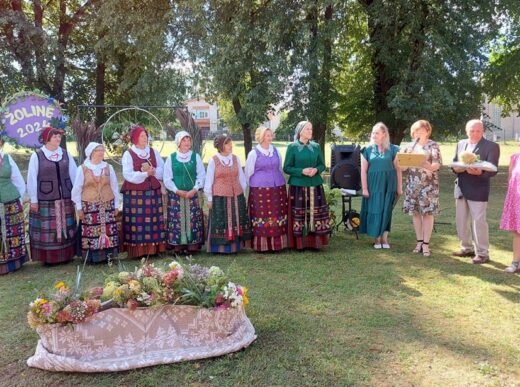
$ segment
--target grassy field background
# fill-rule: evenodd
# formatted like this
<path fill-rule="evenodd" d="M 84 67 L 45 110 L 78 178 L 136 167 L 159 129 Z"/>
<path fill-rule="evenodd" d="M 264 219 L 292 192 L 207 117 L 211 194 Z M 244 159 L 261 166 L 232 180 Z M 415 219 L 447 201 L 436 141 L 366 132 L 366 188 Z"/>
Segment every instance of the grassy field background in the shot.
<path fill-rule="evenodd" d="M 374 251 L 371 238 L 361 236 L 359 240 L 341 227 L 331 240 L 330 246 L 319 253 L 287 251 L 279 254 L 262 254 L 246 251 L 230 256 L 214 256 L 204 253 L 194 256 L 195 262 L 205 265 L 217 265 L 231 272 L 234 279 L 248 287 L 251 300 L 247 313 L 257 331 L 258 339 L 246 350 L 217 358 L 107 374 L 52 373 L 26 367 L 26 359 L 33 354 L 38 336 L 26 323 L 27 306 L 38 294 L 38 290 L 52 287 L 56 280 L 73 280 L 79 261 L 54 267 L 44 267 L 37 263 L 29 263 L 15 273 L 0 277 L 0 365 L 0 386 L 114 386 L 160 386 L 183 385 L 206 386 L 257 385 L 297 386 L 306 385 L 425 385 L 467 386 L 472 385 L 511 386 L 520 385 L 520 276 L 503 274 L 503 269 L 511 262 L 511 234 L 498 230 L 507 183 L 507 165 L 511 154 L 519 150 L 515 144 L 501 145 L 500 172 L 493 180 L 488 216 L 490 228 L 491 262 L 481 266 L 471 264 L 470 258 L 456 258 L 449 255 L 458 248 L 455 228 L 452 189 L 453 174 L 444 166 L 441 170 L 441 212 L 431 242 L 432 256 L 428 258 L 411 253 L 415 240 L 410 217 L 402 214 L 399 203 L 396 207 L 390 240 L 392 250 Z M 85 286 L 97 284 L 109 269 L 106 265 L 87 266 L 83 281 Z M 455 144 L 443 144 L 441 148 L 446 164 L 452 157 Z M 25 155 L 19 153 L 16 157 L 24 170 Z M 360 199 L 354 199 L 354 208 L 360 209 Z M 170 258 L 165 256 L 155 261 L 168 263 Z M 242 153 L 237 142 L 234 152 Z"/>

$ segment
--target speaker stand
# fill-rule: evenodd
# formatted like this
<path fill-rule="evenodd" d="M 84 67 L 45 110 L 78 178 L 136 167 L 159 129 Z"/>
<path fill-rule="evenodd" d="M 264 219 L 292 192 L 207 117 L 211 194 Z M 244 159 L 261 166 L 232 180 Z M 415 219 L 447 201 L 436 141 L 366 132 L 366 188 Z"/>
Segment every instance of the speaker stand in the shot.
<path fill-rule="evenodd" d="M 349 220 L 349 215 L 352 210 L 352 198 L 354 197 L 358 197 L 361 195 L 354 195 L 342 194 L 342 218 L 341 222 L 345 227 L 346 230 L 349 230 L 347 223 Z M 355 234 L 357 241 L 359 238 L 358 231 L 359 227 L 353 227 L 351 231 Z M 338 226 L 339 228 L 339 223 Z"/>

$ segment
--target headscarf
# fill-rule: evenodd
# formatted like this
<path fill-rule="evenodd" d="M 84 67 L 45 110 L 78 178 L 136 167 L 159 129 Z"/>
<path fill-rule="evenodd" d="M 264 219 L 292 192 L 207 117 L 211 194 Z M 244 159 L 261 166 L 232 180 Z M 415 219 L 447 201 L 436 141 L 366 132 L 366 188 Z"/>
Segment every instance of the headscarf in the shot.
<path fill-rule="evenodd" d="M 230 136 L 227 134 L 219 134 L 221 135 L 217 135 L 214 140 L 214 147 L 220 152 L 222 152 L 224 144 L 231 140 L 231 136 Z"/>
<path fill-rule="evenodd" d="M 95 142 L 90 142 L 85 149 L 85 155 L 87 159 L 90 159 L 90 157 L 92 153 L 98 146 L 102 146 L 102 144 Z"/>
<path fill-rule="evenodd" d="M 308 125 L 306 124 L 310 124 L 310 122 L 308 121 L 300 121 L 297 125 L 295 129 L 294 135 L 294 139 L 295 141 L 299 139 L 301 131 Z"/>
<path fill-rule="evenodd" d="M 177 147 L 179 147 L 181 142 L 183 138 L 188 137 L 191 139 L 191 135 L 186 131 L 183 130 L 183 131 L 178 132 L 175 136 L 175 142 L 177 145 Z"/>
<path fill-rule="evenodd" d="M 55 128 L 49 126 L 42 129 L 42 130 L 39 137 L 39 142 L 43 144 L 44 145 L 49 141 L 52 136 L 53 135 L 57 134 L 61 134 L 65 133 L 63 129 Z"/>
<path fill-rule="evenodd" d="M 144 131 L 147 135 L 148 137 L 148 133 L 143 127 L 139 126 L 135 126 L 131 128 L 130 136 L 132 144 L 137 145 L 140 134 Z"/>
<path fill-rule="evenodd" d="M 100 176 L 107 165 L 106 161 L 102 160 L 99 164 L 92 164 L 92 161 L 90 157 L 94 151 L 98 146 L 102 146 L 104 145 L 97 142 L 90 142 L 85 149 L 85 156 L 87 157 L 84 163 L 82 164 L 89 169 L 94 173 L 94 176 Z"/>

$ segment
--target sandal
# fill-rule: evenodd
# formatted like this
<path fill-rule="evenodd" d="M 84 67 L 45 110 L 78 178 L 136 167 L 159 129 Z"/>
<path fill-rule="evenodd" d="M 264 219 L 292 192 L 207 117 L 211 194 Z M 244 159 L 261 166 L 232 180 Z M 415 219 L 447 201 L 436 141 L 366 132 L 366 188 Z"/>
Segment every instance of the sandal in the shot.
<path fill-rule="evenodd" d="M 432 254 L 431 253 L 429 249 L 429 242 L 423 242 L 422 245 L 422 250 L 423 256 L 428 257 Z"/>
<path fill-rule="evenodd" d="M 417 242 L 416 246 L 413 251 L 413 253 L 421 253 L 422 251 L 423 240 L 417 240 Z"/>

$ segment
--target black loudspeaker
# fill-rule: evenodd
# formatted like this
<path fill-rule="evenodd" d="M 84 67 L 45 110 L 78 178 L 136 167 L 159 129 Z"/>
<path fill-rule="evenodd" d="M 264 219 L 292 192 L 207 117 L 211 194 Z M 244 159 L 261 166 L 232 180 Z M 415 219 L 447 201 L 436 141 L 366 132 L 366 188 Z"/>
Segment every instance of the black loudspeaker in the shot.
<path fill-rule="evenodd" d="M 360 180 L 360 155 L 361 149 L 359 145 L 355 144 L 349 145 L 332 145 L 331 152 L 331 167 L 330 184 L 331 188 L 341 188 L 354 190 L 358 191 L 361 187 Z"/>

